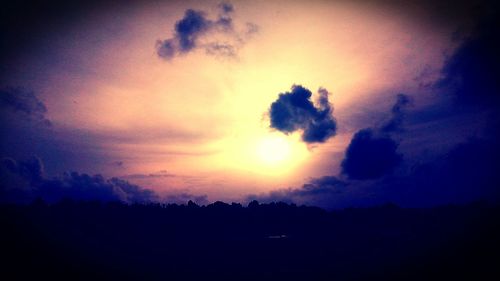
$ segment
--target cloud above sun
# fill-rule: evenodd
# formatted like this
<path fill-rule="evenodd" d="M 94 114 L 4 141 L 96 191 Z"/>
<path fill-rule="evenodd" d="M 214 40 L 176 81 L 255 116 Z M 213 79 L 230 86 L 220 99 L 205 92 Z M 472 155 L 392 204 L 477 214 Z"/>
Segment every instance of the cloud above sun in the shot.
<path fill-rule="evenodd" d="M 302 140 L 307 143 L 320 143 L 324 142 L 336 134 L 337 126 L 336 122 L 333 116 L 333 108 L 329 100 L 329 92 L 323 88 L 318 89 L 318 93 L 317 106 L 311 100 L 312 95 L 311 91 L 299 85 L 293 85 L 290 92 L 281 93 L 276 101 L 271 104 L 269 111 L 270 123 L 270 127 L 286 134 L 292 133 L 296 131 L 301 131 Z"/>
<path fill-rule="evenodd" d="M 187 9 L 184 14 L 183 18 L 179 20 L 175 23 L 173 37 L 162 40 L 157 40 L 156 44 L 156 48 L 158 56 L 166 60 L 170 60 L 177 56 L 186 54 L 199 49 L 203 49 L 207 55 L 226 57 L 236 57 L 239 48 L 258 30 L 258 26 L 253 23 L 246 23 L 244 30 L 237 30 L 233 19 L 234 9 L 233 5 L 227 2 L 223 2 L 218 5 L 218 15 L 216 19 L 210 19 L 204 11 L 192 9 Z"/>

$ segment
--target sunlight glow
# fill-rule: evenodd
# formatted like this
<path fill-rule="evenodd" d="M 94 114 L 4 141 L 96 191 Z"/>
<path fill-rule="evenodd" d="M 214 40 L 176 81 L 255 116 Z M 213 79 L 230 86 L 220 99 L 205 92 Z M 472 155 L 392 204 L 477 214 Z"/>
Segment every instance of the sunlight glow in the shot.
<path fill-rule="evenodd" d="M 209 18 L 217 18 L 216 0 L 190 2 L 173 1 L 120 12 L 119 16 L 110 18 L 107 13 L 95 14 L 95 19 L 75 22 L 69 32 L 55 36 L 49 46 L 62 53 L 56 57 L 58 63 L 48 63 L 46 58 L 19 64 L 29 66 L 29 77 L 39 77 L 38 82 L 26 86 L 39 90 L 41 98 L 48 108 L 47 117 L 53 123 L 58 135 L 70 134 L 71 140 L 80 143 L 97 156 L 107 158 L 97 164 L 92 155 L 82 157 L 86 162 L 74 168 L 116 176 L 131 174 L 152 174 L 165 169 L 176 177 L 148 177 L 139 184 L 161 190 L 199 190 L 199 194 L 241 196 L 283 187 L 300 186 L 309 177 L 340 173 L 340 161 L 354 131 L 371 102 L 393 96 L 395 89 L 411 92 L 420 90 L 411 88 L 417 73 L 437 73 L 442 66 L 442 51 L 449 47 L 449 39 L 442 30 L 427 29 L 404 16 L 388 17 L 383 9 L 359 8 L 350 1 L 313 1 L 305 6 L 302 1 L 233 1 L 238 12 L 234 15 L 237 23 L 255 22 L 260 30 L 236 49 L 238 55 L 226 57 L 211 56 L 200 48 L 167 62 L 156 54 L 155 41 L 174 37 L 175 25 L 188 8 L 210 11 Z M 295 84 L 311 89 L 315 102 L 318 88 L 322 87 L 331 92 L 334 115 L 341 127 L 336 136 L 323 143 L 308 144 L 301 140 L 301 131 L 286 135 L 270 128 L 269 111 L 271 104 Z M 387 110 L 388 99 L 373 110 Z M 119 161 L 126 165 L 109 165 Z M 98 38 L 98 44 L 87 38 Z"/>
<path fill-rule="evenodd" d="M 256 151 L 257 155 L 265 164 L 270 165 L 276 165 L 280 164 L 285 161 L 290 159 L 291 155 L 291 144 L 286 138 L 282 136 L 278 136 L 270 135 L 271 136 L 266 136 L 259 140 L 256 145 Z"/>
<path fill-rule="evenodd" d="M 250 139 L 246 146 L 246 160 L 244 165 L 255 172 L 261 174 L 275 177 L 286 176 L 293 172 L 297 166 L 303 164 L 303 162 L 310 154 L 305 144 L 301 142 L 299 134 L 285 135 L 279 132 L 270 132 L 268 131 Z"/>

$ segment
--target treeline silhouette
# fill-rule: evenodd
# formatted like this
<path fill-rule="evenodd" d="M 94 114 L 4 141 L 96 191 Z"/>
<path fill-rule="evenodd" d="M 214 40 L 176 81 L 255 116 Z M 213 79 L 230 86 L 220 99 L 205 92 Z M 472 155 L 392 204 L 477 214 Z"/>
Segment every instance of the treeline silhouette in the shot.
<path fill-rule="evenodd" d="M 499 254 L 499 206 L 483 202 L 466 205 L 414 209 L 400 208 L 391 204 L 375 207 L 326 211 L 320 208 L 291 205 L 283 203 L 258 204 L 255 200 L 245 207 L 239 204 L 218 202 L 201 207 L 190 201 L 187 205 L 102 203 L 65 200 L 50 206 L 40 199 L 29 205 L 0 205 L 2 275 L 9 278 L 3 280 L 89 280 L 363 280 L 489 280 L 500 273 Z"/>

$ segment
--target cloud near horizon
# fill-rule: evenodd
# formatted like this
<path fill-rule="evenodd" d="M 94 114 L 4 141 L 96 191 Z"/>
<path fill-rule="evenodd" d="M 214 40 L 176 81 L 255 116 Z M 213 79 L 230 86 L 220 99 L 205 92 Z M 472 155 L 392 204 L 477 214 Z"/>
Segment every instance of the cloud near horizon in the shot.
<path fill-rule="evenodd" d="M 335 176 L 326 176 L 318 178 L 312 178 L 300 188 L 291 188 L 281 189 L 262 194 L 255 195 L 250 195 L 245 199 L 248 201 L 256 200 L 263 203 L 276 202 L 281 202 L 299 204 L 305 204 L 318 206 L 326 208 L 330 207 L 331 202 L 335 201 L 335 197 L 342 193 L 346 192 L 349 185 L 349 183 L 342 180 Z"/>
<path fill-rule="evenodd" d="M 157 194 L 151 190 L 145 189 L 118 178 L 105 179 L 102 175 L 90 175 L 76 172 L 64 173 L 61 177 L 46 178 L 42 161 L 37 156 L 27 161 L 16 161 L 10 158 L 6 158 L 2 159 L 0 169 L 1 176 L 0 187 L 0 202 L 28 203 L 37 198 L 41 198 L 48 202 L 55 202 L 65 199 L 110 201 L 120 201 L 128 203 L 145 203 L 159 200 Z"/>
<path fill-rule="evenodd" d="M 347 175 L 349 179 L 366 180 L 379 178 L 392 172 L 396 166 L 400 164 L 402 160 L 402 156 L 397 151 L 398 143 L 388 136 L 377 136 L 377 134 L 373 129 L 367 128 L 359 131 L 354 135 L 346 151 L 344 159 L 341 164 L 342 169 L 342 173 Z"/>
<path fill-rule="evenodd" d="M 352 180 L 368 180 L 380 178 L 393 172 L 396 167 L 402 163 L 403 157 L 398 151 L 399 143 L 393 139 L 391 135 L 403 131 L 402 126 L 407 107 L 411 104 L 411 99 L 408 95 L 402 94 L 397 94 L 395 102 L 391 109 L 391 118 L 379 127 L 371 127 L 362 129 L 355 133 L 350 142 L 345 152 L 345 157 L 341 163 L 341 172 Z"/>
<path fill-rule="evenodd" d="M 89 201 L 94 201 L 94 200 L 106 202 L 118 201 L 126 203 L 151 203 L 156 202 L 184 204 L 191 200 L 198 204 L 208 204 L 208 200 L 207 195 L 194 195 L 186 192 L 161 196 L 154 191 L 131 183 L 126 180 L 120 178 L 114 177 L 108 179 L 99 174 L 93 175 L 89 175 L 85 173 L 72 172 L 64 173 L 58 177 L 47 178 L 44 171 L 44 166 L 42 160 L 36 156 L 26 161 L 17 161 L 11 158 L 3 158 L 0 162 L 0 203 L 30 203 L 34 200 L 39 198 L 49 203 L 55 203 L 61 200 L 66 199 Z"/>

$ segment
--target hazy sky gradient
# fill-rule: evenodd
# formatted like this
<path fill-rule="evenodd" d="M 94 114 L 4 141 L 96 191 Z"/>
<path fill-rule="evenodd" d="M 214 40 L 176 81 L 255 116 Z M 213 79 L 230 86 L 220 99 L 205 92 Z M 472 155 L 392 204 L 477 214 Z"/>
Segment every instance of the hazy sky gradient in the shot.
<path fill-rule="evenodd" d="M 447 106 L 447 98 L 426 86 L 439 80 L 444 62 L 461 43 L 453 38 L 457 31 L 468 32 L 468 18 L 440 17 L 432 3 L 400 4 L 389 1 L 230 1 L 234 6 L 233 23 L 239 39 L 234 57 L 210 55 L 201 47 L 166 60 L 156 54 L 155 42 L 174 37 L 174 27 L 188 9 L 205 11 L 207 18 L 217 19 L 219 1 L 152 1 L 146 3 L 91 10 L 52 28 L 45 28 L 16 54 L 5 60 L 0 86 L 31 89 L 47 108 L 46 117 L 53 125 L 37 133 L 39 147 L 18 149 L 19 156 L 38 155 L 44 160 L 46 172 L 53 175 L 70 170 L 121 177 L 141 186 L 152 189 L 163 195 L 184 192 L 208 195 L 209 200 L 241 200 L 249 194 L 260 194 L 284 188 L 301 186 L 312 178 L 340 174 L 345 151 L 354 133 L 363 128 L 378 126 L 391 117 L 391 108 L 399 92 L 412 97 L 407 121 L 413 137 L 398 146 L 416 161 L 423 155 L 432 155 L 465 140 L 469 132 L 454 125 L 463 122 L 460 115 L 421 121 L 436 107 L 438 112 Z M 271 103 L 295 84 L 304 86 L 315 94 L 320 87 L 328 90 L 338 128 L 336 135 L 323 143 L 307 144 L 301 141 L 299 132 L 287 135 L 270 128 L 268 112 Z M 227 35 L 209 31 L 200 41 L 226 40 Z M 258 31 L 246 34 L 247 23 L 252 23 Z M 436 128 L 441 128 L 449 137 L 435 136 Z"/>

